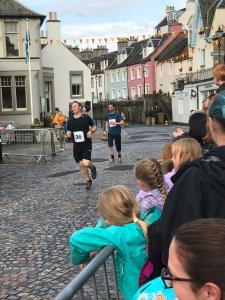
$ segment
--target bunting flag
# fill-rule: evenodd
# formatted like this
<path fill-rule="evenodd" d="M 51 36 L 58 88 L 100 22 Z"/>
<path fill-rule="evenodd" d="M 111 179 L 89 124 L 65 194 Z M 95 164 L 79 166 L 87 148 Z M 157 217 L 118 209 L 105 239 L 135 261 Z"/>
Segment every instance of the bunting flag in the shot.
<path fill-rule="evenodd" d="M 65 45 L 67 44 L 67 39 L 65 39 L 63 40 Z"/>
<path fill-rule="evenodd" d="M 92 39 L 92 43 L 94 44 L 95 43 L 95 39 L 93 37 Z"/>

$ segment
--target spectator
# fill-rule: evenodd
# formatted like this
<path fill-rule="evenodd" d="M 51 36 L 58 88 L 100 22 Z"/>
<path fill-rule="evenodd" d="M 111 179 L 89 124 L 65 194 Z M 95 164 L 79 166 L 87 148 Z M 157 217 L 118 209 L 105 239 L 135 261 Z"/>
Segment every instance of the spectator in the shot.
<path fill-rule="evenodd" d="M 190 222 L 182 226 L 176 233 L 170 246 L 168 268 L 162 272 L 162 278 L 167 288 L 173 287 L 176 295 L 179 300 L 195 299 L 196 300 L 225 300 L 225 261 L 224 257 L 225 249 L 225 219 L 221 219 L 202 219 Z"/>
<path fill-rule="evenodd" d="M 140 189 L 139 193 L 137 195 L 136 199 L 140 205 L 141 209 L 141 212 L 145 212 L 153 207 L 157 207 L 161 211 L 163 207 L 166 196 L 166 192 L 164 186 L 164 181 L 162 172 L 160 164 L 157 160 L 153 159 L 147 160 L 142 160 L 136 164 L 134 171 L 137 182 Z"/>
<path fill-rule="evenodd" d="M 119 288 L 122 295 L 125 300 L 130 300 L 138 288 L 138 281 L 140 272 L 147 258 L 146 247 L 147 245 L 145 237 L 146 235 L 147 225 L 139 219 L 137 217 L 139 213 L 139 208 L 132 193 L 124 186 L 114 186 L 103 191 L 98 200 L 98 207 L 99 213 L 105 224 L 105 228 L 99 228 L 87 227 L 73 233 L 70 239 L 70 244 L 72 263 L 76 265 L 88 261 L 90 258 L 90 253 L 94 251 L 99 251 L 103 246 L 111 245 L 115 247 L 116 251 L 115 255 L 117 276 Z"/>
<path fill-rule="evenodd" d="M 52 122 L 54 126 L 56 126 L 63 127 L 65 122 L 65 116 L 61 113 L 63 112 L 59 111 L 57 112 L 56 113 L 56 114 Z"/>
<path fill-rule="evenodd" d="M 218 91 L 217 89 L 217 93 L 221 93 L 221 92 L 225 91 L 225 66 L 224 64 L 220 64 L 216 66 L 215 66 L 213 70 L 214 83 L 219 86 Z"/>
<path fill-rule="evenodd" d="M 196 159 L 201 157 L 202 155 L 202 150 L 200 145 L 195 139 L 191 138 L 184 138 L 186 139 L 182 139 L 178 140 L 172 144 L 172 152 L 173 156 L 172 158 L 174 169 L 170 172 L 164 175 L 166 192 L 169 193 L 169 192 L 173 186 L 174 182 L 175 182 L 177 177 L 179 177 L 179 173 L 178 171 L 183 169 L 187 164 Z M 177 175 L 174 174 L 177 173 Z"/>
<path fill-rule="evenodd" d="M 209 151 L 200 159 L 194 161 L 184 168 L 180 173 L 173 188 L 168 195 L 164 206 L 160 222 L 155 222 L 149 227 L 148 234 L 148 239 L 150 242 L 149 248 L 153 250 L 156 246 L 158 250 L 153 256 L 149 251 L 149 258 L 156 268 L 160 270 L 161 258 L 163 254 L 164 263 L 167 263 L 169 245 L 172 239 L 174 232 L 183 224 L 196 219 L 203 218 L 225 218 L 225 142 L 225 93 L 217 94 L 209 109 L 209 125 L 212 137 L 217 147 Z M 160 250 L 160 243 L 162 243 L 162 253 Z"/>

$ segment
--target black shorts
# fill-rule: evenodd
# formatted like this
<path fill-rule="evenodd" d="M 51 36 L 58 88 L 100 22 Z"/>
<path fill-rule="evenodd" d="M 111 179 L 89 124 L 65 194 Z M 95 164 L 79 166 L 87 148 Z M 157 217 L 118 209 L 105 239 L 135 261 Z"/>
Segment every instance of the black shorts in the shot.
<path fill-rule="evenodd" d="M 121 135 L 112 135 L 108 134 L 108 145 L 109 147 L 113 147 L 113 140 L 115 140 L 115 143 L 117 152 L 120 152 L 121 150 Z"/>
<path fill-rule="evenodd" d="M 77 144 L 74 144 L 73 151 L 73 155 L 76 162 L 79 163 L 82 159 L 91 161 L 91 157 L 92 147 L 91 145 L 86 145 L 81 147 L 76 145 Z"/>

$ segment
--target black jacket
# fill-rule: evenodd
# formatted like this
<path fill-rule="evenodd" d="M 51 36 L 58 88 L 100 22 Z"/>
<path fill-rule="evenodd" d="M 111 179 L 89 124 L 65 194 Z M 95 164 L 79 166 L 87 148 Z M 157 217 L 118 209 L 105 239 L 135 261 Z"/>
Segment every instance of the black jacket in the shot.
<path fill-rule="evenodd" d="M 163 210 L 161 218 L 158 222 L 153 223 L 148 229 L 149 249 L 149 257 L 158 270 L 161 257 L 166 265 L 168 258 L 168 249 L 174 233 L 184 223 L 201 218 L 207 218 L 220 217 L 225 218 L 225 146 L 218 147 L 210 151 L 200 159 L 194 161 L 184 168 L 179 171 L 172 179 L 175 183 L 167 197 Z M 153 255 L 150 249 L 157 249 L 157 252 L 153 250 Z M 162 245 L 162 249 L 156 245 Z"/>

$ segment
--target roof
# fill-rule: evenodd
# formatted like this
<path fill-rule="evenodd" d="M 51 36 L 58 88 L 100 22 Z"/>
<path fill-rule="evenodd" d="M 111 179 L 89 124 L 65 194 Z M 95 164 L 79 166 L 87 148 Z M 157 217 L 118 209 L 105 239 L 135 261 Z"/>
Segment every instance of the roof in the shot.
<path fill-rule="evenodd" d="M 0 17 L 9 18 L 15 17 L 18 18 L 38 18 L 41 20 L 41 24 L 42 24 L 46 16 L 35 12 L 33 10 L 29 9 L 17 1 L 15 0 L 0 0 Z"/>
<path fill-rule="evenodd" d="M 125 48 L 128 55 L 126 59 L 120 64 L 119 65 L 117 59 L 115 59 L 113 63 L 107 68 L 109 69 L 113 69 L 120 68 L 131 65 L 142 63 L 148 61 L 151 54 L 144 58 L 142 52 L 143 52 L 143 48 L 147 46 L 150 39 L 146 39 L 141 41 L 132 43 L 130 46 Z M 155 48 L 160 45 L 161 39 L 160 37 L 156 38 L 152 38 L 153 46 Z"/>
<path fill-rule="evenodd" d="M 178 35 L 160 54 L 156 57 L 156 61 L 157 60 L 160 62 L 171 59 L 181 54 L 187 46 L 188 44 L 188 40 L 187 36 L 183 35 Z"/>
<path fill-rule="evenodd" d="M 155 27 L 155 29 L 168 25 L 167 16 L 165 16 Z"/>
<path fill-rule="evenodd" d="M 224 1 L 218 0 L 215 3 L 215 0 L 199 0 L 200 9 L 201 11 L 201 15 L 203 23 L 203 26 L 206 30 L 206 35 L 208 35 L 210 31 L 214 17 L 216 9 L 218 4 L 221 5 L 224 5 Z M 221 4 L 220 3 L 221 1 Z"/>
<path fill-rule="evenodd" d="M 225 8 L 225 0 L 221 0 L 223 1 L 219 1 L 221 2 L 218 4 L 217 8 Z"/>

